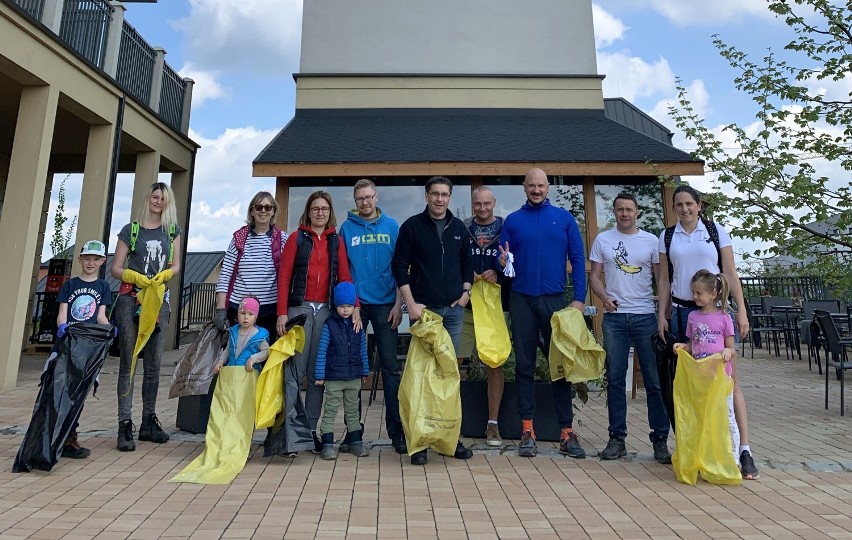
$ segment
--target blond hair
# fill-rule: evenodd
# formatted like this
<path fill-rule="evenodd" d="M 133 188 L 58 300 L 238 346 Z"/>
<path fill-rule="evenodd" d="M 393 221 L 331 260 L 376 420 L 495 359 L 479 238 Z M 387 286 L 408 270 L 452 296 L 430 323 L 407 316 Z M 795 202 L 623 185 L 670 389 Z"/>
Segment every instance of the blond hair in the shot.
<path fill-rule="evenodd" d="M 163 208 L 161 216 L 161 226 L 164 231 L 168 231 L 170 227 L 177 225 L 177 214 L 174 199 L 174 194 L 169 185 L 162 182 L 157 182 L 152 184 L 139 212 L 137 221 L 143 226 L 151 221 L 150 204 L 151 197 L 155 191 L 160 190 L 163 197 Z"/>
<path fill-rule="evenodd" d="M 707 270 L 704 269 L 697 271 L 691 280 L 691 285 L 699 285 L 705 288 L 705 290 L 715 292 L 721 309 L 724 313 L 728 308 L 728 300 L 730 293 L 728 281 L 723 273 L 714 274 Z"/>

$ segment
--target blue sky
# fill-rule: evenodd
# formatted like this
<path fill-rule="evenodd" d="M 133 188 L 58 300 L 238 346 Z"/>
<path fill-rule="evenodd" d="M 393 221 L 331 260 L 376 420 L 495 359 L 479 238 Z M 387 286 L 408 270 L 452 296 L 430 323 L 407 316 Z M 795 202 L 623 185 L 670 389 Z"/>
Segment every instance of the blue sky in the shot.
<path fill-rule="evenodd" d="M 190 250 L 225 250 L 232 231 L 241 224 L 249 198 L 260 189 L 274 190 L 274 180 L 251 178 L 251 161 L 294 114 L 295 87 L 291 74 L 298 71 L 302 0 L 162 0 L 157 3 L 127 3 L 125 17 L 151 44 L 164 47 L 167 52 L 166 61 L 183 75 L 195 79 L 190 136 L 203 146 L 198 155 L 189 240 Z M 777 51 L 792 37 L 787 26 L 767 11 L 765 0 L 644 0 L 599 0 L 594 3 L 598 72 L 605 75 L 604 97 L 625 97 L 674 131 L 674 123 L 667 115 L 667 105 L 675 96 L 675 77 L 680 77 L 691 92 L 694 105 L 712 128 L 733 122 L 745 126 L 752 122 L 750 100 L 732 87 L 734 73 L 712 45 L 713 33 L 753 54 L 762 56 L 771 45 Z M 129 220 L 129 197 L 133 180 L 124 175 L 119 181 L 110 251 L 114 247 L 116 231 Z M 68 211 L 74 214 L 79 196 L 80 178 L 68 180 Z M 693 146 L 678 133 L 674 144 L 687 151 Z M 692 181 L 700 189 L 711 189 L 709 177 Z M 737 252 L 752 245 L 738 241 Z M 50 256 L 47 241 L 44 256 Z M 55 208 L 56 186 L 51 207 Z"/>

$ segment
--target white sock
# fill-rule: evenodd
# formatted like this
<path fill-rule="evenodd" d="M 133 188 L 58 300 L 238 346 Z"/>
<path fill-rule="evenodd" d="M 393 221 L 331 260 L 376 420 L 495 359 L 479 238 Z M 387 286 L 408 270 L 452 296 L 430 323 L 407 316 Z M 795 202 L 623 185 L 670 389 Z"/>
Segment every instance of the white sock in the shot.
<path fill-rule="evenodd" d="M 492 424 L 496 426 L 499 423 L 495 420 L 488 420 L 487 424 L 489 425 L 493 425 Z"/>
<path fill-rule="evenodd" d="M 748 445 L 741 445 L 739 450 L 741 454 L 743 451 L 748 451 L 750 454 L 750 446 Z"/>

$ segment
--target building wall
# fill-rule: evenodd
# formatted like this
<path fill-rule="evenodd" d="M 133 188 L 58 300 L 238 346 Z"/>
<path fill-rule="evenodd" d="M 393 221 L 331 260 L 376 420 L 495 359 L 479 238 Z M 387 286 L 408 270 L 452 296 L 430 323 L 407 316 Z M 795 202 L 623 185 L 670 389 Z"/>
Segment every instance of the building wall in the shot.
<path fill-rule="evenodd" d="M 506 74 L 597 75 L 591 0 L 530 0 L 523 2 L 515 0 L 324 0 L 304 3 L 300 73 L 375 74 L 462 74 L 479 75 Z"/>

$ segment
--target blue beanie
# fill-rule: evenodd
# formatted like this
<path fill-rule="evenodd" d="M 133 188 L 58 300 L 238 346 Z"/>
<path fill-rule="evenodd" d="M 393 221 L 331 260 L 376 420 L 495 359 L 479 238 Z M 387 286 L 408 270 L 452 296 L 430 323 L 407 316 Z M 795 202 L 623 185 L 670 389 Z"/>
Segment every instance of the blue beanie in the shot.
<path fill-rule="evenodd" d="M 354 284 L 350 282 L 340 282 L 334 289 L 333 295 L 335 308 L 341 305 L 350 305 L 354 306 L 356 303 L 356 290 Z"/>

